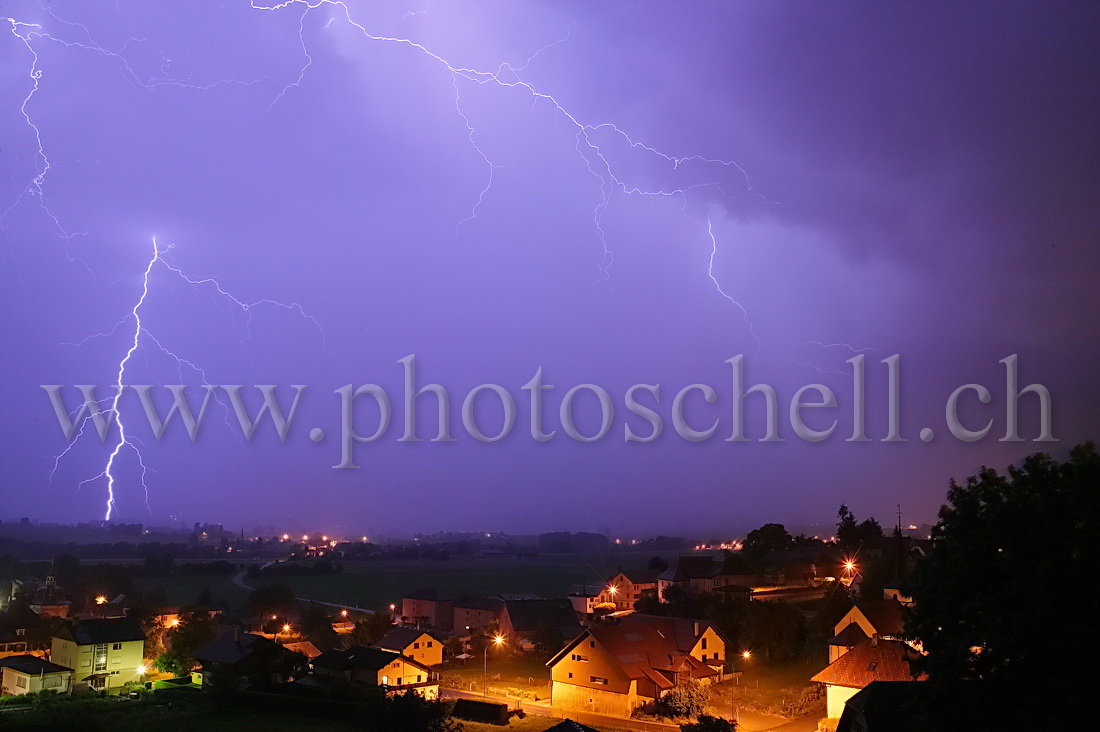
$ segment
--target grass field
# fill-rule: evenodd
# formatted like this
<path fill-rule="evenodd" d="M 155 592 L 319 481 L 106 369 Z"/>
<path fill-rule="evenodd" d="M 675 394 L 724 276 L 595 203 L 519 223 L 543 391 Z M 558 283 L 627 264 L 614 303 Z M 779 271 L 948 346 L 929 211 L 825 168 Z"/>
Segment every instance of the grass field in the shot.
<path fill-rule="evenodd" d="M 190 604 L 196 602 L 203 590 L 208 589 L 217 604 L 224 600 L 233 608 L 241 608 L 247 596 L 247 591 L 232 582 L 232 575 L 199 575 L 195 576 L 179 575 L 167 577 L 134 577 L 134 583 L 140 591 L 163 590 L 168 604 L 177 606 Z"/>
<path fill-rule="evenodd" d="M 301 597 L 370 609 L 383 608 L 390 603 L 399 603 L 404 594 L 421 589 L 434 589 L 445 594 L 473 597 L 506 593 L 530 593 L 546 597 L 564 597 L 571 587 L 578 584 L 599 585 L 622 567 L 630 569 L 646 565 L 648 556 L 624 553 L 608 555 L 547 555 L 530 558 L 504 557 L 456 558 L 446 561 L 414 560 L 389 560 L 344 562 L 344 574 L 323 576 L 302 576 L 248 580 L 253 585 L 274 581 L 287 582 Z"/>

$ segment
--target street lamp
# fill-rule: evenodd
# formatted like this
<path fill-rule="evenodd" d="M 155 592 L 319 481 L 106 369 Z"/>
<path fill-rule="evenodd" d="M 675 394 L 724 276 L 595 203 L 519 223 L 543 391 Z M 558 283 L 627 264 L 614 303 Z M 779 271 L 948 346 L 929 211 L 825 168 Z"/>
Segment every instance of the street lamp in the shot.
<path fill-rule="evenodd" d="M 731 687 L 731 708 L 734 722 L 739 724 L 739 706 L 737 705 L 736 688 L 736 681 Z M 746 662 L 751 658 L 751 651 L 746 649 L 740 654 L 743 660 Z M 743 664 L 743 670 L 745 667 Z"/>
<path fill-rule="evenodd" d="M 483 695 L 487 695 L 487 661 L 489 650 L 492 646 L 487 644 L 487 645 L 483 653 Z M 492 644 L 499 647 L 503 644 L 505 640 L 504 636 L 497 634 L 492 639 Z"/>

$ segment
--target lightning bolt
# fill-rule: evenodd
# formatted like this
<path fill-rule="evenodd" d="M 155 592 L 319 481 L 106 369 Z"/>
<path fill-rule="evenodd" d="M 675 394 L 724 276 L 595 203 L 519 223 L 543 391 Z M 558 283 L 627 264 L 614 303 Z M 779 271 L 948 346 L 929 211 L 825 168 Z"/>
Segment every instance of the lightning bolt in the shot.
<path fill-rule="evenodd" d="M 108 456 L 103 470 L 78 484 L 78 489 L 97 480 L 106 479 L 107 497 L 104 520 L 111 520 L 116 504 L 115 487 L 118 479 L 115 472 L 116 464 L 122 452 L 127 449 L 133 452 L 141 468 L 140 483 L 144 492 L 146 509 L 151 513 L 149 501 L 149 487 L 145 479 L 150 468 L 146 465 L 139 440 L 128 433 L 119 408 L 119 401 L 124 390 L 126 368 L 145 339 L 153 344 L 158 350 L 175 360 L 182 380 L 182 368 L 186 366 L 198 374 L 203 385 L 211 386 L 202 367 L 169 349 L 148 328 L 142 320 L 141 310 L 150 294 L 150 279 L 154 269 L 158 265 L 198 291 L 208 288 L 245 314 L 246 333 L 251 334 L 248 328 L 253 310 L 260 305 L 269 305 L 293 311 L 316 326 L 321 336 L 322 350 L 332 356 L 325 345 L 326 339 L 324 330 L 317 318 L 309 314 L 296 302 L 286 303 L 268 298 L 250 302 L 239 299 L 224 288 L 217 279 L 210 277 L 196 277 L 189 275 L 170 261 L 167 255 L 174 245 L 160 243 L 154 238 L 152 242 L 153 252 L 144 269 L 140 294 L 128 314 L 109 331 L 96 333 L 70 345 L 79 346 L 93 339 L 113 335 L 125 323 L 133 321 L 133 334 L 128 347 L 119 362 L 115 384 L 115 394 L 110 399 L 105 414 L 109 425 L 112 421 L 118 425 L 118 436 Z M 50 472 L 51 481 L 62 460 L 83 436 L 88 422 L 93 418 L 90 414 L 82 420 L 75 438 L 53 460 L 53 467 Z M 227 428 L 235 429 L 229 419 L 230 407 L 215 394 L 215 399 L 223 406 Z"/>
<path fill-rule="evenodd" d="M 747 171 L 733 160 L 701 155 L 673 155 L 639 140 L 615 123 L 586 121 L 551 94 L 525 78 L 525 73 L 546 52 L 569 41 L 572 23 L 562 37 L 538 49 L 521 63 L 501 63 L 494 69 L 480 69 L 453 63 L 422 43 L 406 37 L 376 34 L 356 19 L 344 0 L 286 0 L 271 3 L 249 0 L 249 7 L 258 12 L 278 13 L 298 7 L 297 37 L 304 61 L 295 79 L 284 83 L 268 104 L 268 112 L 304 83 L 314 60 L 306 39 L 307 18 L 323 6 L 335 12 L 324 25 L 325 30 L 339 20 L 356 30 L 366 42 L 400 46 L 436 64 L 449 77 L 456 117 L 476 158 L 484 166 L 485 178 L 466 216 L 456 223 L 456 230 L 477 219 L 482 206 L 493 193 L 496 172 L 505 167 L 491 157 L 481 143 L 481 133 L 463 99 L 462 89 L 479 86 L 527 94 L 533 110 L 541 104 L 572 127 L 576 157 L 599 186 L 592 210 L 593 232 L 599 248 L 595 286 L 610 283 L 615 256 L 604 221 L 617 196 L 680 199 L 685 209 L 689 196 L 706 192 L 729 201 L 747 195 L 772 203 L 757 190 Z M 52 167 L 41 132 L 28 108 L 40 90 L 43 73 L 35 42 L 45 42 L 78 49 L 113 60 L 126 81 L 134 87 L 151 92 L 164 85 L 201 91 L 227 84 L 251 86 L 271 78 L 201 80 L 171 76 L 173 60 L 146 39 L 130 37 L 121 47 L 109 48 L 96 41 L 85 25 L 62 19 L 40 1 L 41 10 L 60 28 L 57 33 L 47 32 L 41 24 L 0 16 L 29 54 L 29 90 L 18 107 L 34 138 L 34 174 L 27 186 L 0 215 L 0 229 L 6 232 L 11 214 L 28 198 L 35 198 L 65 242 L 65 253 L 70 262 L 80 262 L 95 277 L 92 266 L 69 252 L 71 240 L 88 232 L 69 232 L 46 205 L 45 182 Z M 123 384 L 126 368 L 144 340 L 176 361 L 178 369 L 191 368 L 205 380 L 205 373 L 198 365 L 167 348 L 142 322 L 141 310 L 149 294 L 151 273 L 159 265 L 196 290 L 223 300 L 244 314 L 247 337 L 253 309 L 261 305 L 278 306 L 312 322 L 321 332 L 322 348 L 327 352 L 323 327 L 298 304 L 265 299 L 250 302 L 235 297 L 213 277 L 191 277 L 165 256 L 171 247 L 153 241 L 153 256 L 146 261 L 141 292 L 130 313 L 107 332 L 93 334 L 74 345 L 117 333 L 126 323 L 133 322 L 133 339 L 119 363 L 116 390 Z M 674 173 L 689 168 L 706 171 L 701 182 L 642 185 L 631 181 L 614 161 L 624 150 L 638 159 L 651 161 Z M 117 409 L 120 392 L 115 392 L 108 410 L 119 423 L 119 435 L 103 470 L 80 485 L 105 477 L 108 491 L 106 519 L 114 513 L 117 462 L 124 450 L 133 449 L 141 466 L 147 506 L 146 466 L 135 438 L 125 429 Z M 709 218 L 706 231 L 711 244 L 707 276 L 718 294 L 737 310 L 759 353 L 762 342 L 742 302 L 723 288 L 714 271 L 719 245 Z M 160 75 L 140 75 L 126 57 L 131 47 L 146 46 L 160 56 Z M 839 347 L 862 352 L 848 344 L 813 343 L 824 350 Z M 739 181 L 737 194 L 726 191 L 731 176 Z M 54 459 L 54 469 L 71 448 L 76 440 Z M 426 8 L 406 13 L 406 18 L 428 12 Z M 85 432 L 82 423 L 77 441 Z"/>

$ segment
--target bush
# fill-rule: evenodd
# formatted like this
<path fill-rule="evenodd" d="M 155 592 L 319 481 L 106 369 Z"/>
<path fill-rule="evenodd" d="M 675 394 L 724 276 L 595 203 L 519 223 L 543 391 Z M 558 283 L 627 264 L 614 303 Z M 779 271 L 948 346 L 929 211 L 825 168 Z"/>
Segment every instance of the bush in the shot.
<path fill-rule="evenodd" d="M 658 702 L 658 712 L 664 716 L 675 717 L 694 717 L 703 713 L 706 709 L 710 699 L 710 690 L 693 680 L 670 689 Z"/>

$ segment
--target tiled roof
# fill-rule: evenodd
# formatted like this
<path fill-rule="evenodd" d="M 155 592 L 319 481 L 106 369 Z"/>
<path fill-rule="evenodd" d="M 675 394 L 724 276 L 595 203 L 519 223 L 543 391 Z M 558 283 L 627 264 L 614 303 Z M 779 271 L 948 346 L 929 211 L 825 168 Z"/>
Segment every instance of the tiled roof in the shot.
<path fill-rule="evenodd" d="M 590 628 L 556 655 L 547 665 L 552 665 L 576 648 L 585 646 L 588 639 L 594 640 L 629 678 L 636 679 L 649 679 L 660 689 L 673 688 L 676 673 L 686 673 L 696 679 L 714 676 L 717 672 L 689 654 L 697 637 L 689 636 L 697 621 L 649 616 L 614 625 L 595 626 Z M 710 625 L 699 620 L 700 633 Z"/>
<path fill-rule="evenodd" d="M 66 633 L 80 646 L 86 645 L 136 641 L 144 641 L 145 634 L 138 619 L 126 617 L 119 618 L 89 619 L 67 626 L 67 631 L 63 629 L 60 633 Z"/>
<path fill-rule="evenodd" d="M 875 639 L 870 639 L 849 651 L 813 677 L 811 681 L 854 688 L 862 688 L 874 681 L 909 681 L 915 678 L 910 669 L 908 660 L 918 657 L 919 653 L 903 641 Z"/>
<path fill-rule="evenodd" d="M 195 659 L 204 664 L 215 663 L 234 665 L 249 657 L 264 653 L 276 653 L 284 647 L 263 636 L 250 633 L 240 633 L 231 630 L 223 634 L 194 653 Z"/>
<path fill-rule="evenodd" d="M 426 634 L 425 631 L 410 627 L 399 626 L 394 628 L 390 631 L 380 640 L 374 645 L 379 648 L 399 653 L 403 653 L 408 646 Z"/>

